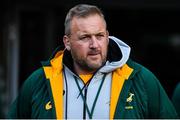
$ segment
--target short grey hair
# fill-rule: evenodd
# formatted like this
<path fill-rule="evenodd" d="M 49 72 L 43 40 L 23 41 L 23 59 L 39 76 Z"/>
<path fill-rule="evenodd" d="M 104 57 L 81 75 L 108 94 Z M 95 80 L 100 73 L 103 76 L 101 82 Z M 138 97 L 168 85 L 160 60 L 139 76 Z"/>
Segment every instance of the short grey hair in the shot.
<path fill-rule="evenodd" d="M 65 35 L 70 35 L 71 33 L 71 22 L 74 17 L 83 18 L 88 17 L 88 16 L 97 14 L 102 17 L 105 23 L 106 26 L 106 23 L 103 13 L 98 7 L 94 5 L 83 4 L 79 4 L 70 9 L 66 16 L 64 24 L 65 30 Z"/>

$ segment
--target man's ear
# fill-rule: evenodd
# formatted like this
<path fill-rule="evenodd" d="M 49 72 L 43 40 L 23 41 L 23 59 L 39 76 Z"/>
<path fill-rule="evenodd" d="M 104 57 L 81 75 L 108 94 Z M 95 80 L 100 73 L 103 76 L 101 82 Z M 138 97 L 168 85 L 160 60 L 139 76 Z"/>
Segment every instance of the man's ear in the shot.
<path fill-rule="evenodd" d="M 108 40 L 108 45 L 109 43 L 109 33 L 107 29 L 106 33 Z"/>
<path fill-rule="evenodd" d="M 69 52 L 71 50 L 69 37 L 66 35 L 64 35 L 63 40 L 65 47 Z"/>

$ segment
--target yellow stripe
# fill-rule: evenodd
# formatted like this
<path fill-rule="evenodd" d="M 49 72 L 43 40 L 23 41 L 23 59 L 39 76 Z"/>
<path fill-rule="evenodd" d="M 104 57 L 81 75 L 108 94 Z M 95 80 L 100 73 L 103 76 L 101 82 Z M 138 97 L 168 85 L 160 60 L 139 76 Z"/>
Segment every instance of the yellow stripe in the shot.
<path fill-rule="evenodd" d="M 126 63 L 123 67 L 118 69 L 113 72 L 112 79 L 111 95 L 110 108 L 110 119 L 113 119 L 114 117 L 115 112 L 116 108 L 120 93 L 122 89 L 125 79 L 128 79 L 131 74 L 133 70 L 134 69 L 130 68 Z"/>
<path fill-rule="evenodd" d="M 56 113 L 56 118 L 59 119 L 63 119 L 63 81 L 62 66 L 62 55 L 57 58 L 52 60 L 51 61 L 52 67 L 44 67 L 45 74 L 47 79 L 51 80 L 50 81 L 51 88 L 54 101 Z"/>

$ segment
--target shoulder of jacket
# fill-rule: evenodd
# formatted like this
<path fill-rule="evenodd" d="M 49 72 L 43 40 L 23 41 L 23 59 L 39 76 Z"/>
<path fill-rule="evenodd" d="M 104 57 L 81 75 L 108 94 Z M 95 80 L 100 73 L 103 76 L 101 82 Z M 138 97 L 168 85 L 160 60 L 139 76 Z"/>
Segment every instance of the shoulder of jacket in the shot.
<path fill-rule="evenodd" d="M 33 72 L 31 74 L 24 82 L 23 85 L 23 87 L 27 87 L 25 86 L 31 87 L 32 90 L 33 87 L 37 87 L 36 86 L 44 83 L 45 81 L 45 76 L 43 68 L 41 68 L 43 67 L 39 68 Z"/>
<path fill-rule="evenodd" d="M 44 71 L 42 67 L 39 68 L 33 72 L 32 73 L 27 79 L 33 79 L 31 81 L 33 82 L 34 79 L 36 83 L 37 81 L 36 82 L 37 78 L 39 80 L 44 77 Z"/>
<path fill-rule="evenodd" d="M 134 81 L 134 83 L 138 84 L 138 87 L 140 84 L 140 86 L 145 88 L 147 90 L 152 90 L 152 92 L 157 90 L 157 89 L 159 86 L 159 81 L 157 77 L 156 77 L 154 73 L 152 73 L 149 69 L 142 65 L 138 63 L 131 60 L 126 63 L 129 65 L 132 69 L 133 67 L 133 72 L 130 77 L 130 79 Z"/>
<path fill-rule="evenodd" d="M 134 71 L 133 70 L 134 74 L 141 75 L 143 77 L 155 77 L 154 73 L 151 72 L 148 68 L 143 65 L 136 62 L 130 59 L 129 61 L 128 59 L 127 65 L 133 69 Z"/>

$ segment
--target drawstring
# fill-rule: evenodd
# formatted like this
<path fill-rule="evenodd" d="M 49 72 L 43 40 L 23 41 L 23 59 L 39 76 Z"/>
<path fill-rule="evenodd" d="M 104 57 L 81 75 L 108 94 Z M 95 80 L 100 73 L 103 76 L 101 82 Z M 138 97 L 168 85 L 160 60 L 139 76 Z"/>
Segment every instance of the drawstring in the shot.
<path fill-rule="evenodd" d="M 90 119 L 92 119 L 94 111 L 94 109 L 96 105 L 98 97 L 99 97 L 100 91 L 104 82 L 106 75 L 106 73 L 103 77 L 99 87 L 94 101 L 93 104 L 91 111 L 90 111 L 86 101 L 86 92 L 84 96 L 82 93 L 83 89 L 85 88 L 85 89 L 87 93 L 87 86 L 86 85 L 81 89 L 77 79 L 74 75 L 74 77 L 75 81 L 80 92 L 80 94 L 85 104 L 85 110 L 86 108 Z"/>
<path fill-rule="evenodd" d="M 83 87 L 80 91 L 80 92 L 77 98 L 79 98 L 79 97 L 82 93 L 85 88 L 89 85 L 90 81 L 90 79 Z"/>

